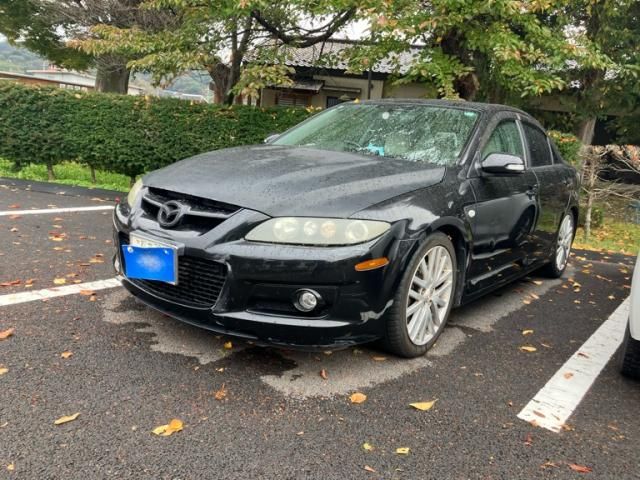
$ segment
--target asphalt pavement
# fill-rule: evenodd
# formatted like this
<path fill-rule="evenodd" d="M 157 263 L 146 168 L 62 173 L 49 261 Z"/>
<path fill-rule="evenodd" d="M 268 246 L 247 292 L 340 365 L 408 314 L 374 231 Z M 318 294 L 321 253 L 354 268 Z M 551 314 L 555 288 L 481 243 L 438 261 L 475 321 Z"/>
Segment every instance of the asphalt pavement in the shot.
<path fill-rule="evenodd" d="M 403 361 L 367 345 L 338 352 L 305 353 L 258 347 L 187 326 L 139 304 L 119 286 L 98 287 L 95 281 L 112 279 L 111 211 L 102 209 L 29 214 L 28 210 L 110 206 L 116 194 L 0 180 L 0 286 L 0 333 L 13 328 L 13 334 L 0 342 L 0 417 L 0 478 L 41 479 L 131 478 L 172 479 L 514 479 L 560 478 L 640 479 L 640 384 L 619 376 L 616 353 L 609 361 L 557 433 L 518 418 L 518 414 L 571 358 L 582 355 L 581 347 L 611 316 L 628 295 L 634 259 L 622 255 L 575 251 L 565 278 L 553 281 L 534 275 L 453 312 L 450 323 L 433 350 L 423 358 Z M 184 429 L 169 436 L 154 435 L 152 429 L 181 419 Z M 435 402 L 427 412 L 411 407 L 411 402 Z M 354 391 L 367 395 L 364 403 L 354 404 L 349 400 Z M 76 419 L 56 426 L 55 420 L 78 413 Z M 51 294 L 78 284 L 72 294 Z"/>

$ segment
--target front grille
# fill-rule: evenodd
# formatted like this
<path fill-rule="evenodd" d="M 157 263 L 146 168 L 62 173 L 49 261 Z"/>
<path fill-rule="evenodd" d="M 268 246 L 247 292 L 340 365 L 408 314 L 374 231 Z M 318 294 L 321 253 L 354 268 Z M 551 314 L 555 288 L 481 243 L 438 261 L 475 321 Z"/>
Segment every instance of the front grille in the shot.
<path fill-rule="evenodd" d="M 224 264 L 200 257 L 184 255 L 178 257 L 178 284 L 174 285 L 159 281 L 135 279 L 128 279 L 134 284 L 146 291 L 168 301 L 198 308 L 210 308 L 215 306 L 226 279 L 227 270 Z M 120 237 L 121 245 L 129 242 L 129 236 L 121 232 Z"/>
<path fill-rule="evenodd" d="M 208 199 L 162 189 L 149 187 L 142 198 L 142 208 L 148 217 L 155 219 L 157 218 L 159 207 L 164 204 L 172 200 L 178 201 L 187 208 L 187 212 L 180 223 L 171 228 L 175 230 L 191 230 L 203 233 L 208 231 L 221 223 L 240 209 L 240 207 Z"/>

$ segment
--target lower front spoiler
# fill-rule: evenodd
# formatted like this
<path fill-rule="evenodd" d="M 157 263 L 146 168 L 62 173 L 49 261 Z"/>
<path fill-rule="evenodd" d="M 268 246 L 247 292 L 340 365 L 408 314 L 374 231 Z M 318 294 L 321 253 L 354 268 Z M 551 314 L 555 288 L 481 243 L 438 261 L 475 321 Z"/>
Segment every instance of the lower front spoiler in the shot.
<path fill-rule="evenodd" d="M 345 322 L 322 319 L 298 319 L 241 312 L 233 312 L 222 314 L 214 314 L 208 309 L 200 309 L 187 307 L 170 302 L 149 293 L 139 287 L 124 277 L 119 277 L 124 287 L 139 300 L 146 305 L 162 313 L 185 323 L 220 334 L 240 338 L 259 346 L 273 346 L 291 349 L 311 351 L 334 350 L 374 341 L 381 337 L 379 322 L 384 321 L 379 318 L 356 324 Z"/>

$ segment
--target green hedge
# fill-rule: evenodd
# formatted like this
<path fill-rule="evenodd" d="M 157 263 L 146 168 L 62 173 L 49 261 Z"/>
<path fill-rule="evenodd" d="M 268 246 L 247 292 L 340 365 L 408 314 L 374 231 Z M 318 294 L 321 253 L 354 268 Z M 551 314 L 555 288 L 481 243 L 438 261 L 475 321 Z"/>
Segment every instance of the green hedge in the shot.
<path fill-rule="evenodd" d="M 127 96 L 71 91 L 54 88 L 29 87 L 0 81 L 0 156 L 12 161 L 18 166 L 33 163 L 46 164 L 49 168 L 65 160 L 76 160 L 95 168 L 125 174 L 132 178 L 143 173 L 205 151 L 240 145 L 261 143 L 268 134 L 283 131 L 308 117 L 310 113 L 304 109 L 282 108 L 265 109 L 246 106 L 224 106 L 195 103 L 177 99 Z"/>

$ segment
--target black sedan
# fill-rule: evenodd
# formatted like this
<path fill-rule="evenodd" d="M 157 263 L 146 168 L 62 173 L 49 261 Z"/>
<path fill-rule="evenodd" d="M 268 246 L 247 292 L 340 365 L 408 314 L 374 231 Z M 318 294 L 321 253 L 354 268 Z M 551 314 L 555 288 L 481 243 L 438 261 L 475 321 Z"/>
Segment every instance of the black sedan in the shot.
<path fill-rule="evenodd" d="M 566 266 L 578 216 L 578 179 L 575 169 L 566 163 L 538 123 L 526 113 L 506 106 L 447 101 L 393 100 L 342 104 L 315 116 L 262 145 L 233 148 L 201 154 L 146 175 L 115 210 L 114 221 L 118 250 L 114 263 L 125 287 L 144 303 L 175 318 L 220 333 L 241 337 L 257 343 L 313 349 L 334 348 L 378 340 L 392 353 L 410 358 L 424 354 L 441 334 L 452 309 L 542 267 L 552 277 L 561 276 Z"/>

